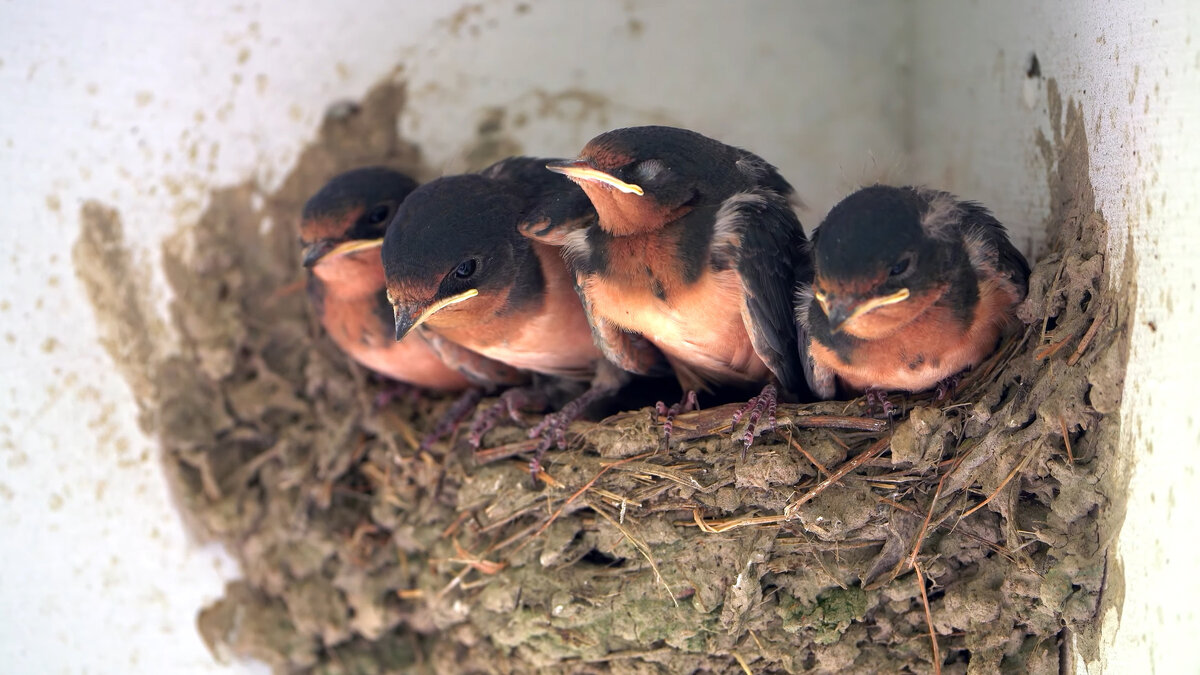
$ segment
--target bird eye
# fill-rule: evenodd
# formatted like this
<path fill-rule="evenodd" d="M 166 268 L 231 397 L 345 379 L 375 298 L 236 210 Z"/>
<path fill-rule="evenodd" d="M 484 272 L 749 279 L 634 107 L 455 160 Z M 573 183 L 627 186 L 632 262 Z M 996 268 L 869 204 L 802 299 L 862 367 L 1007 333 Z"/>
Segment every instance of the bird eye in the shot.
<path fill-rule="evenodd" d="M 909 258 L 904 258 L 896 263 L 890 268 L 889 273 L 890 276 L 898 276 L 904 273 L 909 267 Z"/>
<path fill-rule="evenodd" d="M 661 160 L 651 159 L 638 163 L 633 169 L 633 173 L 639 181 L 651 181 L 668 168 Z"/>
<path fill-rule="evenodd" d="M 391 207 L 385 204 L 381 204 L 376 206 L 366 214 L 366 222 L 371 225 L 377 225 L 386 222 L 391 212 Z"/>
<path fill-rule="evenodd" d="M 472 276 L 475 272 L 477 268 L 477 264 L 475 259 L 469 259 L 460 263 L 454 271 L 455 278 L 466 279 Z"/>

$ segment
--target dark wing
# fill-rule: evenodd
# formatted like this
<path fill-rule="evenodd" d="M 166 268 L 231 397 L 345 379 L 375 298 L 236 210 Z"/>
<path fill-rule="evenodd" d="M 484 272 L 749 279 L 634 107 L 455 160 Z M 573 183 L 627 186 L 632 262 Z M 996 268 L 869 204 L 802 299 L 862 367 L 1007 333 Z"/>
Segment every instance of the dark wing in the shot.
<path fill-rule="evenodd" d="M 810 390 L 818 400 L 828 400 L 834 398 L 836 391 L 835 373 L 827 365 L 817 361 L 811 351 L 812 341 L 823 338 L 827 339 L 829 335 L 828 324 L 824 314 L 814 298 L 811 283 L 804 283 L 796 293 L 796 310 L 798 345 L 804 376 Z"/>
<path fill-rule="evenodd" d="M 802 207 L 801 201 L 795 193 L 793 186 L 781 175 L 776 167 L 757 155 L 739 148 L 740 155 L 736 161 L 735 165 L 740 172 L 749 180 L 749 184 L 757 186 L 762 189 L 779 194 L 785 199 Z"/>
<path fill-rule="evenodd" d="M 595 210 L 583 190 L 565 176 L 551 172 L 545 168 L 550 159 L 527 157 L 513 157 L 501 161 L 483 170 L 480 174 L 511 182 L 516 191 L 523 196 L 526 208 L 518 224 L 518 229 L 524 236 L 552 245 L 562 245 L 562 237 L 569 232 L 585 227 L 597 218 Z"/>
<path fill-rule="evenodd" d="M 609 362 L 625 371 L 646 376 L 657 377 L 669 375 L 671 370 L 664 356 L 654 345 L 639 334 L 627 332 L 604 319 L 594 315 L 591 302 L 582 286 L 577 281 L 575 288 L 579 296 L 596 345 Z"/>
<path fill-rule="evenodd" d="M 991 267 L 1001 280 L 1006 280 L 1012 284 L 1015 297 L 1019 300 L 1024 298 L 1027 292 L 1030 267 L 1026 259 L 1011 242 L 1003 225 L 983 206 L 974 202 L 961 202 L 959 205 L 963 212 L 963 228 L 965 243 L 973 265 L 978 268 L 982 266 Z"/>
<path fill-rule="evenodd" d="M 504 180 L 510 180 L 523 183 L 537 180 L 543 174 L 553 174 L 545 168 L 546 163 L 553 160 L 524 156 L 514 156 L 499 161 L 481 170 L 478 174 L 490 178 Z"/>
<path fill-rule="evenodd" d="M 737 194 L 726 200 L 718 211 L 713 233 L 712 257 L 715 266 L 720 267 L 722 261 L 732 259 L 744 287 L 742 316 L 755 350 L 775 375 L 784 389 L 795 394 L 803 392 L 805 380 L 800 345 L 808 340 L 795 316 L 794 298 L 799 286 L 812 282 L 812 266 L 802 226 L 785 197 L 773 191 L 752 191 Z M 731 247 L 737 251 L 735 256 L 730 255 Z"/>

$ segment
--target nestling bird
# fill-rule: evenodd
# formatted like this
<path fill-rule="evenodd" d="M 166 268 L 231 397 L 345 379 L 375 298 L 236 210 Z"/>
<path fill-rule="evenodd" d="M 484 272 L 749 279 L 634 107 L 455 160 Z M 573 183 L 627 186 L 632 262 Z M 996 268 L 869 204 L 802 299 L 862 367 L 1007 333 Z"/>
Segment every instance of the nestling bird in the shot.
<path fill-rule="evenodd" d="M 608 359 L 632 372 L 643 372 L 664 356 L 687 390 L 713 385 L 766 386 L 735 418 L 749 410 L 749 424 L 743 440 L 747 447 L 752 443 L 758 417 L 766 412 L 773 428 L 777 384 L 794 395 L 805 391 L 793 305 L 796 286 L 809 281 L 811 271 L 803 229 L 792 207 L 793 189 L 774 167 L 756 155 L 684 129 L 660 126 L 613 129 L 588 141 L 577 159 L 553 162 L 547 167 L 579 183 L 597 209 L 598 223 L 573 229 L 527 228 L 526 235 L 564 246 L 598 342 Z"/>
<path fill-rule="evenodd" d="M 517 229 L 521 223 L 557 223 L 594 219 L 594 212 L 580 190 L 556 180 L 543 169 L 546 160 L 521 157 L 504 160 L 479 173 L 439 178 L 414 191 L 401 207 L 384 241 L 382 253 L 396 340 L 402 339 L 419 326 L 474 353 L 524 371 L 585 381 L 594 377 L 604 358 L 594 344 L 586 317 L 558 249 L 523 237 Z M 603 381 L 582 400 L 572 403 L 534 430 L 547 438 L 538 454 L 560 437 L 566 426 L 593 398 L 616 388 L 618 381 Z"/>
<path fill-rule="evenodd" d="M 372 167 L 348 171 L 333 178 L 305 204 L 300 225 L 300 240 L 303 247 L 303 264 L 308 270 L 307 290 L 311 302 L 323 326 L 334 342 L 356 361 L 369 369 L 394 380 L 427 388 L 454 391 L 466 389 L 469 384 L 465 376 L 445 364 L 425 340 L 417 336 L 398 342 L 393 339 L 394 328 L 391 307 L 386 298 L 384 273 L 379 253 L 383 235 L 400 204 L 418 186 L 411 178 L 388 168 Z"/>
<path fill-rule="evenodd" d="M 1009 240 L 1004 228 L 986 208 L 944 192 L 922 188 L 877 185 L 856 191 L 833 208 L 813 235 L 815 281 L 798 295 L 798 316 L 808 331 L 814 394 L 832 399 L 839 383 L 847 393 L 899 390 L 914 392 L 926 390 L 980 362 L 994 350 L 1003 329 L 1016 321 L 1013 309 L 1025 298 L 1030 270 L 1027 261 Z"/>

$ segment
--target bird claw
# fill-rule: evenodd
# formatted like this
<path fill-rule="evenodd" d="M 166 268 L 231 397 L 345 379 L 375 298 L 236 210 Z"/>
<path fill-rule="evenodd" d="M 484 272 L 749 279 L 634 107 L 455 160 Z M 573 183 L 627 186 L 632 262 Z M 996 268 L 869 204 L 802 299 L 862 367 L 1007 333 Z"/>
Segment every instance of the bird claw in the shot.
<path fill-rule="evenodd" d="M 404 398 L 414 401 L 420 396 L 422 390 L 412 385 L 407 383 L 395 381 L 389 381 L 384 384 L 373 400 L 373 410 L 380 410 L 386 407 L 393 401 Z"/>
<path fill-rule="evenodd" d="M 868 412 L 872 413 L 877 412 L 886 418 L 890 418 L 894 416 L 898 413 L 898 409 L 890 400 L 886 391 L 880 389 L 870 388 L 864 392 L 865 401 Z"/>
<path fill-rule="evenodd" d="M 541 437 L 535 449 L 534 456 L 530 461 L 530 470 L 531 480 L 536 487 L 538 474 L 541 470 L 541 460 L 549 449 L 553 446 L 563 449 L 566 445 L 566 438 L 565 431 L 570 422 L 579 416 L 581 410 L 569 416 L 568 408 L 572 407 L 570 403 L 558 412 L 546 415 L 541 422 L 529 431 L 529 438 Z"/>
<path fill-rule="evenodd" d="M 482 390 L 474 388 L 466 391 L 448 407 L 435 426 L 433 430 L 422 439 L 418 448 L 421 452 L 429 450 L 436 441 L 451 434 L 482 399 Z"/>
<path fill-rule="evenodd" d="M 767 384 L 759 395 L 752 398 L 733 415 L 731 422 L 731 427 L 735 427 L 748 412 L 746 428 L 740 439 L 743 443 L 742 456 L 743 461 L 747 452 L 757 436 L 763 432 L 776 429 L 777 389 L 773 384 Z M 767 426 L 756 433 L 758 423 L 764 411 L 767 415 Z"/>
<path fill-rule="evenodd" d="M 473 449 L 479 449 L 484 434 L 497 426 L 502 415 L 511 414 L 510 403 L 502 397 L 502 398 L 492 405 L 478 413 L 472 423 L 467 436 L 467 442 Z"/>
<path fill-rule="evenodd" d="M 655 407 L 656 418 L 663 418 L 663 428 L 662 447 L 668 446 L 672 435 L 674 418 L 679 414 L 700 409 L 695 390 L 689 390 L 681 401 L 668 407 L 661 401 L 656 402 Z"/>
<path fill-rule="evenodd" d="M 514 387 L 503 392 L 495 403 L 476 415 L 468 434 L 468 442 L 475 450 L 480 447 L 484 435 L 499 424 L 501 418 L 506 415 L 517 424 L 525 424 L 519 410 L 537 407 L 545 408 L 546 402 L 545 397 L 539 390 L 527 387 Z"/>
<path fill-rule="evenodd" d="M 537 475 L 541 469 L 541 460 L 552 445 L 564 450 L 566 446 L 566 431 L 571 422 L 579 418 L 590 404 L 609 392 L 605 389 L 593 387 L 565 405 L 557 412 L 546 415 L 539 423 L 529 430 L 528 435 L 530 439 L 541 437 L 533 458 L 530 463 L 531 479 L 537 485 Z"/>
<path fill-rule="evenodd" d="M 530 460 L 529 465 L 531 484 L 535 489 L 538 485 L 538 474 L 542 472 L 542 459 L 552 446 L 556 446 L 560 449 L 566 448 L 565 429 L 569 421 L 546 433 L 535 448 L 534 455 Z"/>
<path fill-rule="evenodd" d="M 941 403 L 949 399 L 952 394 L 954 393 L 961 381 L 961 373 L 947 377 L 936 384 L 935 403 Z"/>
<path fill-rule="evenodd" d="M 542 442 L 539 446 L 539 455 L 549 449 L 550 445 L 555 445 L 560 449 L 566 448 L 565 431 L 570 423 L 579 417 L 585 405 L 575 405 L 577 399 L 562 408 L 559 412 L 548 414 L 528 432 L 530 438 L 542 437 Z"/>

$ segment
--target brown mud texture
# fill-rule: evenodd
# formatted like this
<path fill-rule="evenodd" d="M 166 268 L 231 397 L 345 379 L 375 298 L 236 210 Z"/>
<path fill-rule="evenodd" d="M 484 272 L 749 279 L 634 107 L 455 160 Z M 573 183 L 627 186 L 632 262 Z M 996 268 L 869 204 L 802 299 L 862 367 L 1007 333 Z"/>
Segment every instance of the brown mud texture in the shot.
<path fill-rule="evenodd" d="M 949 401 L 895 397 L 903 415 L 891 422 L 866 418 L 862 401 L 780 406 L 778 431 L 765 433 L 743 459 L 725 407 L 681 415 L 671 448 L 660 448 L 661 424 L 648 409 L 572 425 L 568 449 L 547 455 L 541 490 L 531 486 L 523 431 L 511 425 L 492 432 L 479 453 L 446 442 L 420 453 L 417 442 L 451 401 L 427 395 L 373 404 L 382 384 L 349 361 L 322 334 L 306 303 L 294 230 L 303 200 L 338 170 L 383 163 L 428 179 L 418 148 L 395 133 L 403 86 L 381 84 L 360 103 L 336 106 L 281 188 L 269 195 L 249 184 L 215 192 L 203 217 L 164 244 L 164 268 L 174 293 L 168 326 L 129 326 L 150 308 L 120 251 L 120 219 L 94 203 L 86 208 L 76 258 L 108 337 L 142 404 L 143 423 L 161 439 L 164 464 L 182 509 L 200 533 L 221 541 L 241 563 L 244 576 L 198 616 L 199 629 L 215 654 L 264 660 L 278 672 L 554 673 L 935 672 L 935 649 L 942 673 L 1053 672 L 1071 668 L 1070 631 L 1089 629 L 1107 584 L 1119 590 L 1106 550 L 1121 519 L 1123 482 L 1114 467 L 1126 347 L 1127 290 L 1107 281 L 1105 232 L 1088 182 L 1086 132 L 1079 107 L 1061 102 L 1051 81 L 1052 137 L 1042 139 L 1052 199 L 1048 250 L 1035 265 L 1021 329 L 987 362 L 967 375 Z M 176 333 L 180 348 L 119 350 L 128 335 Z"/>

